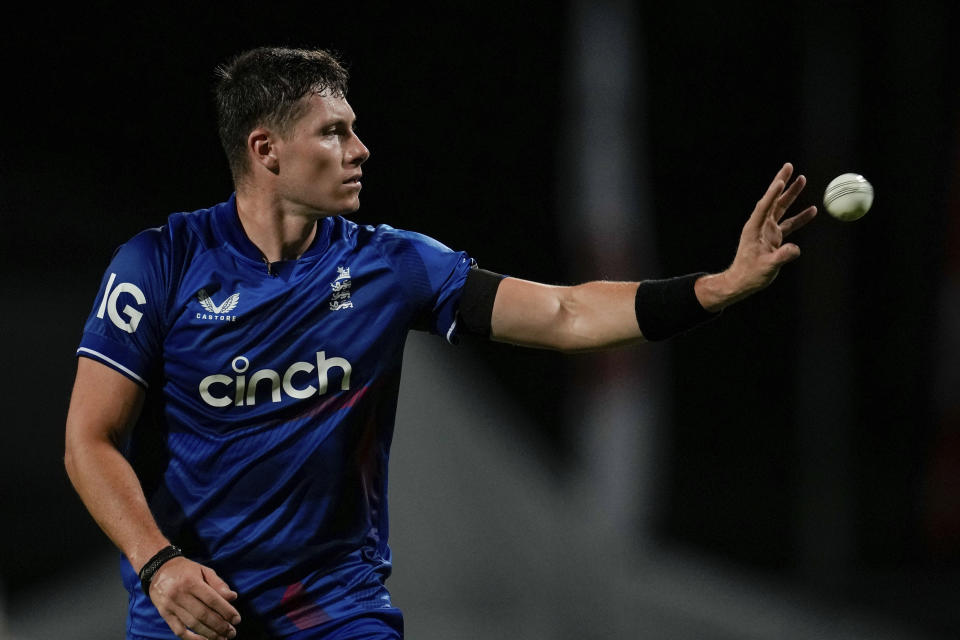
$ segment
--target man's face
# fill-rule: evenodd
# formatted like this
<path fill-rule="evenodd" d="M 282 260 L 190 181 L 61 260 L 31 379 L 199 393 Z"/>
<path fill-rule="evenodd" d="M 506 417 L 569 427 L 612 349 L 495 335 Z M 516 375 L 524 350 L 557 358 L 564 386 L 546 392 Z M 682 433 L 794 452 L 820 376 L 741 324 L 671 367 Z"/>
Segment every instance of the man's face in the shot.
<path fill-rule="evenodd" d="M 356 211 L 359 207 L 361 165 L 369 156 L 369 152 L 354 132 L 355 114 L 345 98 L 323 95 L 311 95 L 304 99 L 307 103 L 307 110 L 292 126 L 287 135 L 274 142 L 278 163 L 277 181 L 280 196 L 295 207 L 309 212 L 330 215 Z"/>

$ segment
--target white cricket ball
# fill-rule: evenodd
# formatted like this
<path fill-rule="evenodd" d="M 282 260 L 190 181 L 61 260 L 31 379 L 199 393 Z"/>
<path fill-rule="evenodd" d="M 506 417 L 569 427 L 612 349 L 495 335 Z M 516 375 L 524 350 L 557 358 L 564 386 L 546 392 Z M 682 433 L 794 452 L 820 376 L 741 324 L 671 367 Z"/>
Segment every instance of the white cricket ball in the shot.
<path fill-rule="evenodd" d="M 829 214 L 842 221 L 855 221 L 862 217 L 870 210 L 874 197 L 874 191 L 872 185 L 861 175 L 853 173 L 846 173 L 838 176 L 829 182 L 824 194 L 824 204 Z"/>

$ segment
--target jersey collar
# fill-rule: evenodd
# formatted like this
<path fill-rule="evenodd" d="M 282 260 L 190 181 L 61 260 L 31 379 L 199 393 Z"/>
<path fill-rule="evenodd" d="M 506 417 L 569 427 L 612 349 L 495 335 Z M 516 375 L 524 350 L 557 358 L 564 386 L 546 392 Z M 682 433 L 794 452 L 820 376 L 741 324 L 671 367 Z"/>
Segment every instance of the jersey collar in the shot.
<path fill-rule="evenodd" d="M 249 238 L 244 230 L 237 211 L 235 191 L 226 202 L 222 203 L 216 207 L 216 228 L 225 243 L 242 256 L 261 264 L 265 262 L 262 253 Z M 296 262 L 314 259 L 322 255 L 329 246 L 329 241 L 334 221 L 334 216 L 322 218 L 318 222 L 318 227 L 312 243 Z"/>

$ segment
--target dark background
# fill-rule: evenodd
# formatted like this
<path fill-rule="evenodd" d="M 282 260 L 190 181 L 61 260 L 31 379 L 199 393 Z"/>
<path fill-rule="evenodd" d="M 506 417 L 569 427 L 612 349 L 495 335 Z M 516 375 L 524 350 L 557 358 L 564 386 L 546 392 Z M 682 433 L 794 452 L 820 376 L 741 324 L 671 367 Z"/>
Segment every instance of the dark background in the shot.
<path fill-rule="evenodd" d="M 796 237 L 804 258 L 785 269 L 772 289 L 727 311 L 716 322 L 667 344 L 650 345 L 672 357 L 668 471 L 656 535 L 666 543 L 686 545 L 848 599 L 886 608 L 931 629 L 960 629 L 954 612 L 928 604 L 956 594 L 960 538 L 952 510 L 932 498 L 959 486 L 960 472 L 933 474 L 939 446 L 958 429 L 951 392 L 936 391 L 943 353 L 942 297 L 959 244 L 951 236 L 958 211 L 958 10 L 955 2 L 911 3 L 639 3 L 633 8 L 639 30 L 638 72 L 644 73 L 649 180 L 661 273 L 627 275 L 635 278 L 722 269 L 732 256 L 741 224 L 781 163 L 790 160 L 811 180 L 802 204 L 817 204 L 829 178 L 849 170 L 867 175 L 878 195 L 870 215 L 851 225 L 822 216 Z M 561 284 L 574 280 L 558 226 L 564 148 L 569 7 L 557 2 L 487 3 L 473 5 L 384 3 L 234 4 L 219 10 L 153 7 L 18 8 L 4 45 L 4 149 L 0 180 L 4 273 L 4 404 L 0 575 L 10 596 L 70 566 L 74 560 L 109 544 L 75 497 L 62 469 L 62 429 L 74 366 L 74 348 L 112 250 L 140 229 L 162 224 L 169 213 L 222 202 L 232 189 L 216 135 L 210 95 L 213 67 L 244 48 L 268 43 L 338 49 L 353 73 L 349 99 L 358 115 L 358 132 L 371 151 L 358 221 L 415 229 L 472 254 L 484 267 L 534 280 Z M 465 356 L 488 365 L 531 415 L 559 480 L 570 465 L 574 440 L 557 397 L 576 393 L 571 369 L 590 361 L 503 346 L 467 344 Z M 843 447 L 823 452 L 847 470 L 840 488 L 853 545 L 836 571 L 809 569 L 810 551 L 797 535 L 805 517 L 803 478 L 817 463 L 802 429 L 822 416 Z M 818 369 L 808 354 L 836 342 L 843 370 Z M 929 606 L 883 585 L 904 574 Z M 817 396 L 838 375 L 843 393 Z"/>

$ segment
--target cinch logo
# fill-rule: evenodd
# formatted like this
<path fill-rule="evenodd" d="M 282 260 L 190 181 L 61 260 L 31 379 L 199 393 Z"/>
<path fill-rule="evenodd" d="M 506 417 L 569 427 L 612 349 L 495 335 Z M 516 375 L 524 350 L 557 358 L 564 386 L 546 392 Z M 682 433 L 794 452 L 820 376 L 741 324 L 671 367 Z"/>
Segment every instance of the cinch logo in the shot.
<path fill-rule="evenodd" d="M 238 306 L 239 298 L 239 292 L 233 294 L 226 298 L 220 305 L 216 305 L 203 287 L 197 293 L 197 297 L 200 304 L 205 311 L 209 312 L 210 315 L 203 313 L 197 313 L 195 318 L 206 320 L 218 320 L 231 322 L 236 320 L 236 316 L 225 315 Z"/>
<path fill-rule="evenodd" d="M 109 316 L 111 321 L 119 328 L 129 333 L 135 332 L 144 313 L 126 304 L 121 312 L 126 314 L 126 318 L 122 317 L 118 308 L 118 299 L 121 293 L 130 293 L 138 305 L 145 305 L 147 301 L 142 291 L 136 285 L 124 282 L 112 287 L 116 277 L 116 273 L 111 273 L 99 308 L 96 317 L 103 320 L 105 311 Z"/>
<path fill-rule="evenodd" d="M 343 373 L 340 390 L 349 390 L 352 367 L 346 359 L 339 357 L 326 358 L 324 350 L 316 353 L 316 365 L 304 361 L 296 362 L 289 366 L 282 376 L 278 372 L 271 369 L 262 369 L 255 372 L 247 378 L 245 374 L 250 365 L 249 360 L 243 356 L 235 357 L 231 364 L 233 371 L 237 374 L 234 378 L 223 374 L 210 375 L 202 379 L 199 385 L 200 396 L 208 405 L 216 407 L 255 405 L 258 385 L 268 381 L 271 402 L 280 403 L 284 394 L 292 398 L 303 399 L 325 394 L 328 387 L 328 371 L 332 368 L 340 368 Z M 299 383 L 293 379 L 300 374 L 309 374 L 316 369 L 317 373 L 316 379 L 317 385 L 299 386 L 310 379 L 304 380 L 301 375 Z M 231 398 L 230 388 L 231 384 L 234 388 Z"/>

